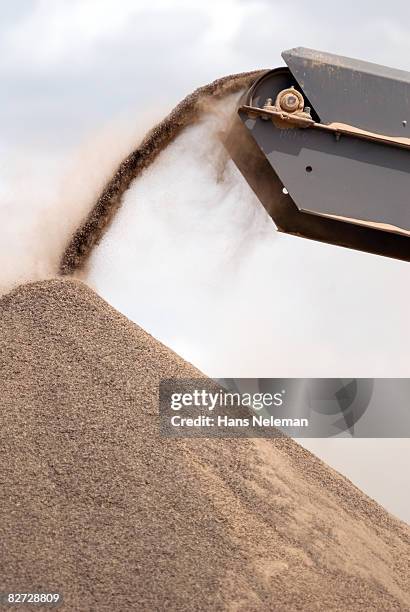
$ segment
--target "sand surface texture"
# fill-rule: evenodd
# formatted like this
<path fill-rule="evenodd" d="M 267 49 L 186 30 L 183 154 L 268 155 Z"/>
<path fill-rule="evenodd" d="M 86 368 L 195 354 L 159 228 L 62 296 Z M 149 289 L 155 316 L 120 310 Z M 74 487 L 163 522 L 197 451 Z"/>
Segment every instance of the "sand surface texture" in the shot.
<path fill-rule="evenodd" d="M 199 372 L 109 306 L 81 282 L 56 280 L 22 286 L 0 301 L 1 500 L 0 533 L 0 589 L 60 590 L 64 594 L 66 610 L 246 610 L 309 610 L 410 610 L 410 530 L 347 481 L 291 440 L 162 440 L 158 433 L 158 383 L 161 377 L 196 377 Z"/>

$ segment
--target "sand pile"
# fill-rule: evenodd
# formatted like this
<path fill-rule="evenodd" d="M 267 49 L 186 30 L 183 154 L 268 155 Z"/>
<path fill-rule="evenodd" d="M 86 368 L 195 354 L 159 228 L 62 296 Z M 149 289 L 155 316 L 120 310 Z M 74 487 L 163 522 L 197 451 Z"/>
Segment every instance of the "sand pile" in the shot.
<path fill-rule="evenodd" d="M 0 540 L 2 544 L 0 589 L 61 589 L 66 601 L 65 609 L 76 610 L 344 610 L 410 610 L 409 562 L 410 558 L 410 531 L 352 485 L 291 440 L 168 440 L 158 437 L 157 395 L 159 378 L 198 376 L 199 372 L 117 312 L 80 282 L 55 280 L 23 286 L 0 300 L 1 483 Z"/>

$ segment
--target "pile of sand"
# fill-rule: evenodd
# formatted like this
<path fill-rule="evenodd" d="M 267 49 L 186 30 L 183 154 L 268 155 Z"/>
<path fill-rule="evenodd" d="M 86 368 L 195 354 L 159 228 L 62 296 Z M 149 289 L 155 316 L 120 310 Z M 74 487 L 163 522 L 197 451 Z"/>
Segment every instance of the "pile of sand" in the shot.
<path fill-rule="evenodd" d="M 62 590 L 68 610 L 228 610 L 410 610 L 410 530 L 351 484 L 291 440 L 171 440 L 158 437 L 158 383 L 161 378 L 198 376 L 199 372 L 118 313 L 80 282 L 55 280 L 23 286 L 0 300 L 1 492 L 0 540 L 2 545 L 0 589 Z"/>

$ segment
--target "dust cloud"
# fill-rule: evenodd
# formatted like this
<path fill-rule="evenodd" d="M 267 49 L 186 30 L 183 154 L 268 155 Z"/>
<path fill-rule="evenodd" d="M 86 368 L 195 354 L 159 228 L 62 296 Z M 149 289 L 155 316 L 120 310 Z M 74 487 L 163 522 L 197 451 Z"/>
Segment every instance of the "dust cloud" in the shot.
<path fill-rule="evenodd" d="M 140 141 L 149 127 L 157 122 L 164 109 L 159 109 L 136 118 L 123 117 L 112 122 L 71 150 L 57 151 L 52 155 L 33 147 L 10 151 L 3 151 L 0 155 L 0 220 L 2 227 L 2 239 L 0 243 L 0 295 L 5 293 L 21 283 L 51 278 L 58 274 L 61 257 L 73 233 L 84 220 L 119 163 Z"/>
<path fill-rule="evenodd" d="M 123 196 L 122 205 L 105 237 L 92 253 L 86 278 L 95 289 L 117 308 L 212 377 L 325 376 L 409 376 L 409 365 L 405 348 L 410 340 L 410 329 L 408 325 L 409 290 L 405 283 L 408 273 L 405 263 L 280 234 L 226 153 L 218 137 L 235 105 L 235 96 L 217 103 L 195 124 L 184 130 L 131 185 Z"/>

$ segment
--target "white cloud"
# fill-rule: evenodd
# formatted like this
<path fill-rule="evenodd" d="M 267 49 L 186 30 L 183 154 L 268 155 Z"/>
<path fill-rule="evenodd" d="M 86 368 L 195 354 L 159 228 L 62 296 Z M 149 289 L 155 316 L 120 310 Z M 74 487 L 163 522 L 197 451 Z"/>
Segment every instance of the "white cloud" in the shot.
<path fill-rule="evenodd" d="M 69 61 L 86 67 L 90 57 L 101 44 L 109 45 L 121 40 L 122 35 L 137 39 L 141 37 L 146 41 L 150 38 L 152 44 L 148 46 L 145 59 L 149 64 L 156 46 L 162 41 L 157 34 L 166 27 L 169 33 L 167 38 L 172 39 L 172 28 L 179 19 L 184 29 L 189 23 L 190 15 L 195 14 L 208 22 L 203 42 L 205 46 L 217 45 L 222 50 L 236 34 L 245 16 L 254 10 L 251 6 L 232 0 L 220 2 L 212 0 L 205 3 L 194 3 L 181 0 L 174 1 L 172 5 L 164 0 L 140 1 L 124 0 L 120 3 L 116 0 L 57 0 L 51 4 L 48 0 L 37 0 L 33 5 L 33 9 L 22 14 L 5 33 L 2 44 L 3 48 L 6 52 L 3 56 L 3 69 L 8 65 L 11 69 L 14 64 L 24 61 L 20 66 L 23 71 L 29 69 L 43 73 Z M 139 17 L 144 25 L 145 14 L 154 14 L 156 19 L 148 32 L 143 28 L 139 29 Z M 128 27 L 131 21 L 133 25 L 133 32 Z M 188 24 L 183 22 L 188 18 Z"/>
<path fill-rule="evenodd" d="M 25 60 L 33 68 L 43 71 L 72 57 L 73 52 L 85 56 L 95 44 L 105 39 L 116 38 L 131 15 L 137 12 L 135 3 L 123 1 L 120 10 L 117 2 L 109 0 L 59 0 L 51 3 L 47 0 L 37 0 L 32 11 L 23 14 L 6 33 L 3 43 L 8 52 L 7 62 Z"/>

